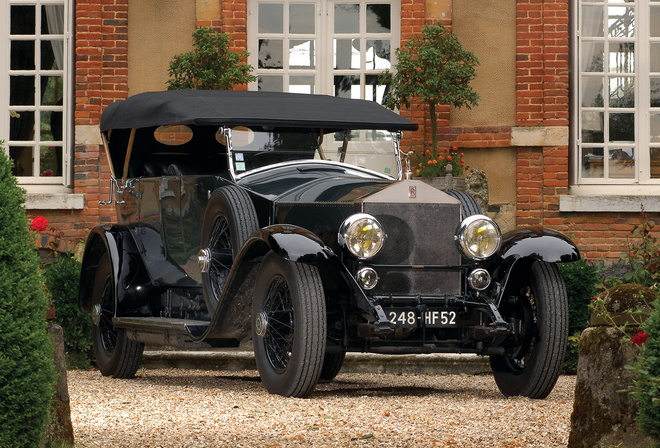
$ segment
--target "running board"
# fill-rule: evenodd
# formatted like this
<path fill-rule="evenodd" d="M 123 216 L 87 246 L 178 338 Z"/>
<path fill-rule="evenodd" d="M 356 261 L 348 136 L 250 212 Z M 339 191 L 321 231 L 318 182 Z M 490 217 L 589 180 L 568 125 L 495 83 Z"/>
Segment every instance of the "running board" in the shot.
<path fill-rule="evenodd" d="M 188 348 L 223 347 L 239 347 L 239 341 L 234 339 L 213 339 L 195 343 L 193 339 L 199 339 L 208 328 L 209 322 L 194 320 L 159 317 L 120 317 L 113 319 L 113 326 L 118 329 L 125 329 L 128 339 L 147 344 Z"/>

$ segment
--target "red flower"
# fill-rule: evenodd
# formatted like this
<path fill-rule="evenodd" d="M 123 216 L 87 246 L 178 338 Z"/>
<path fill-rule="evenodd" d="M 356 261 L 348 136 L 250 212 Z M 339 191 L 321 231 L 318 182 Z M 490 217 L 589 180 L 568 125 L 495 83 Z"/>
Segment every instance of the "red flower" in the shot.
<path fill-rule="evenodd" d="M 637 333 L 637 335 L 631 338 L 631 342 L 632 342 L 637 345 L 640 346 L 646 342 L 648 338 L 648 334 L 645 332 L 641 332 L 641 331 Z"/>
<path fill-rule="evenodd" d="M 446 158 L 447 161 L 450 162 L 452 161 L 452 156 L 448 155 Z"/>
<path fill-rule="evenodd" d="M 45 217 L 41 216 L 38 216 L 31 220 L 30 230 L 34 230 L 39 232 L 46 230 L 48 225 L 48 221 Z"/>

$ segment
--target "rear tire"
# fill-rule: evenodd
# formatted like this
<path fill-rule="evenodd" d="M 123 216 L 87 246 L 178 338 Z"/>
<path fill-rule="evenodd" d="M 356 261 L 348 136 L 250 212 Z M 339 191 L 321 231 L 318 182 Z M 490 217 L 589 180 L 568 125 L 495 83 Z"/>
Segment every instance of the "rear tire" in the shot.
<path fill-rule="evenodd" d="M 324 358 L 323 365 L 321 370 L 320 379 L 326 381 L 330 381 L 334 379 L 339 373 L 342 367 L 346 354 L 345 350 L 338 353 L 326 353 Z"/>
<path fill-rule="evenodd" d="M 116 302 L 112 266 L 107 252 L 101 258 L 97 269 L 93 287 L 92 299 L 93 347 L 98 368 L 102 375 L 118 378 L 133 378 L 140 365 L 144 348 L 144 344 L 129 340 L 124 329 L 115 329 L 112 320 L 116 313 Z"/>
<path fill-rule="evenodd" d="M 325 354 L 327 332 L 325 299 L 320 274 L 315 266 L 285 260 L 270 252 L 262 261 L 257 278 L 252 307 L 252 333 L 255 359 L 262 382 L 270 393 L 290 397 L 305 397 L 311 393 L 319 380 Z"/>
<path fill-rule="evenodd" d="M 490 363 L 497 386 L 505 396 L 523 396 L 536 399 L 545 398 L 553 389 L 559 376 L 563 363 L 568 336 L 568 305 L 565 285 L 557 265 L 543 262 L 534 262 L 531 266 L 528 277 L 519 279 L 516 288 L 505 295 L 505 302 L 499 310 L 506 321 L 518 320 L 524 330 L 520 336 L 505 341 L 506 355 L 490 356 Z"/>

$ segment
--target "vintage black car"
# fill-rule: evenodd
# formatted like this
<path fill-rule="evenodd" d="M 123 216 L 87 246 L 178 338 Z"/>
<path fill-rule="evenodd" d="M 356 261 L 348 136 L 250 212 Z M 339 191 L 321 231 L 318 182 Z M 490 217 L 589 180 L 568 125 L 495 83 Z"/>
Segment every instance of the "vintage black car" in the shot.
<path fill-rule="evenodd" d="M 184 347 L 232 347 L 251 339 L 260 376 L 268 392 L 285 396 L 307 397 L 320 379 L 332 379 L 340 370 L 347 352 L 368 352 L 385 354 L 464 353 L 489 356 L 495 380 L 502 394 L 544 398 L 552 391 L 560 372 L 567 339 L 567 296 L 557 263 L 579 260 L 579 251 L 567 237 L 551 229 L 523 228 L 502 235 L 495 221 L 482 214 L 473 198 L 463 191 L 439 191 L 418 180 L 406 179 L 399 144 L 401 132 L 418 128 L 415 124 L 373 102 L 316 95 L 235 91 L 168 91 L 139 94 L 111 105 L 102 113 L 101 132 L 113 175 L 107 204 L 116 205 L 118 223 L 94 227 L 86 242 L 79 295 L 79 307 L 92 315 L 97 363 L 102 375 L 124 378 L 135 376 L 145 344 Z"/>

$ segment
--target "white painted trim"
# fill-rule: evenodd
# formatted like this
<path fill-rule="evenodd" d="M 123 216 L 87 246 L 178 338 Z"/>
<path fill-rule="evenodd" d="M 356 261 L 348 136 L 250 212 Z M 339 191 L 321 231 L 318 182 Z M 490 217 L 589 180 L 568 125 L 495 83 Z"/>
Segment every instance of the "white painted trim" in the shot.
<path fill-rule="evenodd" d="M 33 210 L 83 210 L 85 203 L 83 194 L 51 193 L 25 193 L 26 204 L 25 202 L 26 209 Z"/>
<path fill-rule="evenodd" d="M 581 196 L 571 195 L 559 196 L 560 202 L 560 212 L 620 212 L 641 213 L 642 209 L 647 212 L 660 212 L 660 196 L 638 195 L 621 195 L 617 196 L 607 195 Z"/>

